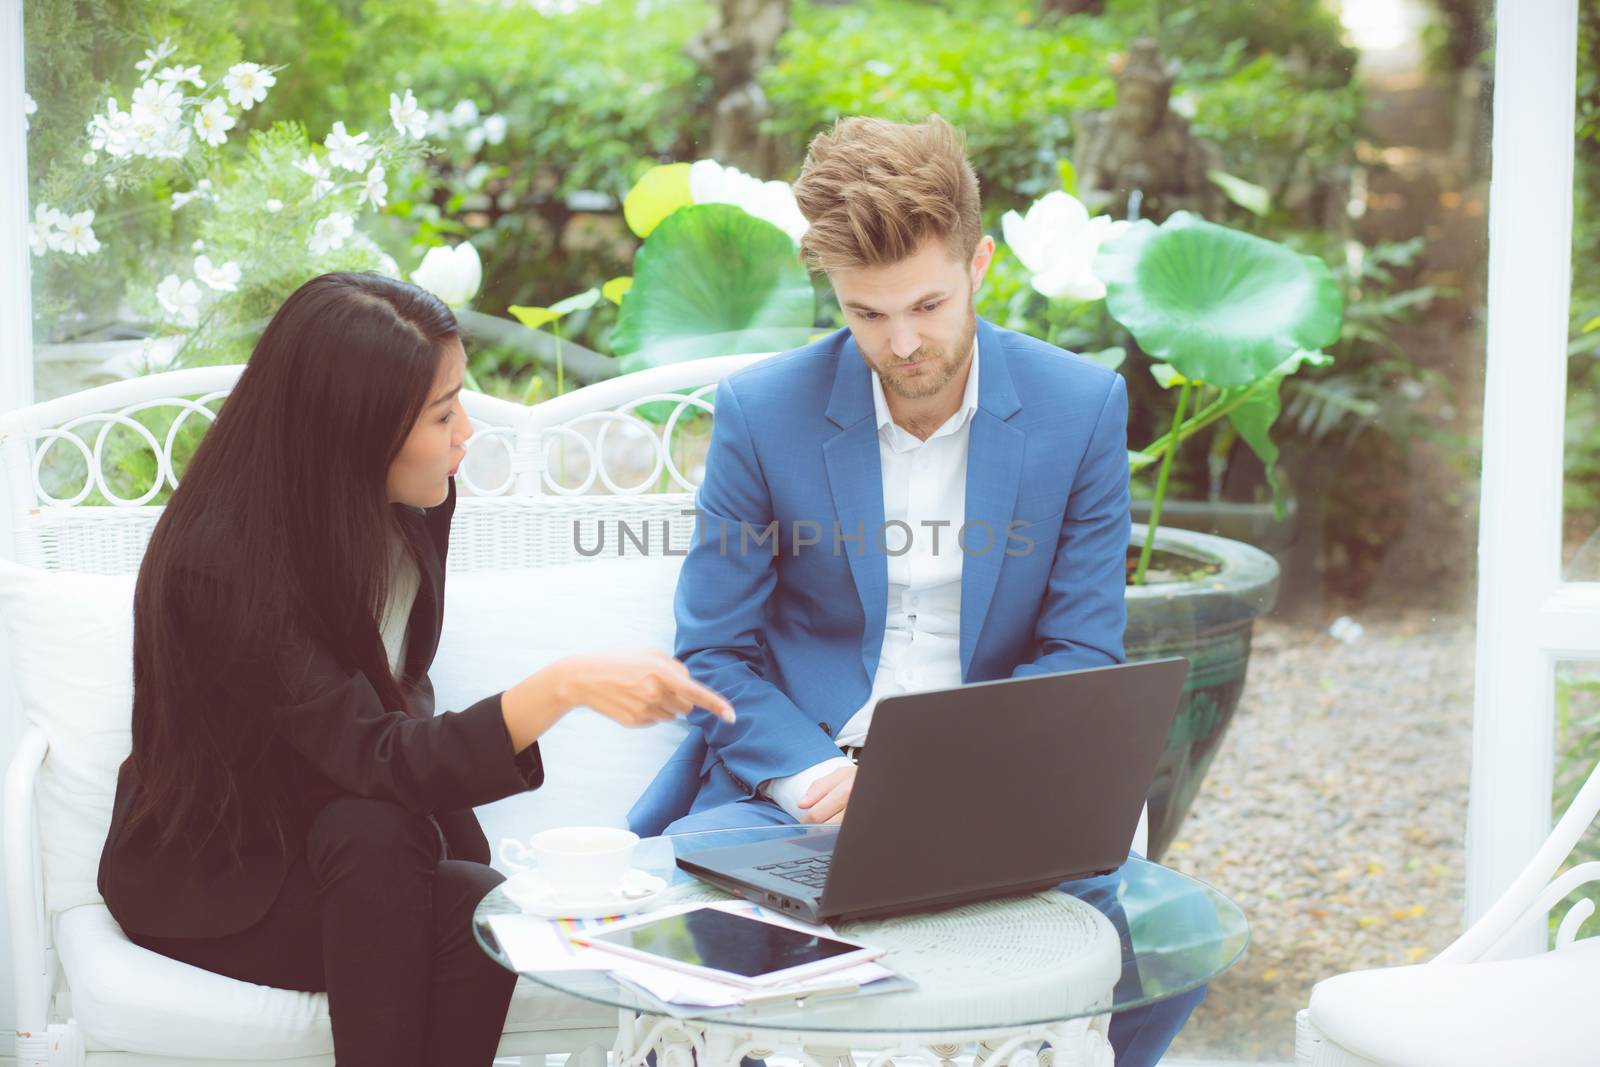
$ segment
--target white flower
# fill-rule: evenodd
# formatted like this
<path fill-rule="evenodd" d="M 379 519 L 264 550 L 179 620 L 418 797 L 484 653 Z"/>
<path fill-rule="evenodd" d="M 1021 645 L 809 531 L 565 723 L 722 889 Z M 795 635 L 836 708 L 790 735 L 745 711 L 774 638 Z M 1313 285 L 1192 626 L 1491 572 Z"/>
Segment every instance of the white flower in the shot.
<path fill-rule="evenodd" d="M 347 213 L 335 212 L 315 222 L 308 246 L 312 254 L 321 255 L 341 248 L 353 232 L 353 217 Z"/>
<path fill-rule="evenodd" d="M 25 131 L 30 128 L 29 117 L 37 112 L 37 103 L 29 94 L 23 93 L 23 107 L 24 125 Z"/>
<path fill-rule="evenodd" d="M 91 224 L 94 218 L 94 212 L 90 210 L 67 216 L 56 211 L 56 231 L 49 236 L 50 246 L 58 250 L 85 256 L 98 251 L 101 246 L 94 233 Z"/>
<path fill-rule="evenodd" d="M 468 241 L 454 247 L 438 246 L 429 250 L 416 270 L 412 272 L 411 281 L 433 293 L 449 306 L 458 307 L 467 304 L 478 291 L 482 278 L 481 260 L 474 246 Z"/>
<path fill-rule="evenodd" d="M 691 165 L 689 177 L 691 199 L 695 204 L 712 203 L 728 203 L 777 226 L 797 242 L 810 227 L 799 209 L 789 184 L 781 181 L 762 181 L 732 167 L 725 167 L 711 160 L 701 160 Z"/>
<path fill-rule="evenodd" d="M 386 205 L 386 196 L 388 188 L 385 180 L 385 168 L 381 165 L 374 165 L 366 176 L 365 183 L 358 197 L 358 204 L 371 203 L 373 207 L 381 209 Z"/>
<path fill-rule="evenodd" d="M 191 251 L 198 253 L 204 250 L 205 244 L 202 239 L 197 239 L 191 243 Z"/>
<path fill-rule="evenodd" d="M 351 171 L 363 171 L 375 150 L 365 143 L 370 135 L 366 132 L 352 135 L 347 132 L 343 120 L 335 122 L 324 144 L 327 150 L 329 162 L 334 166 Z"/>
<path fill-rule="evenodd" d="M 1105 285 L 1092 273 L 1092 265 L 1101 244 L 1125 230 L 1130 224 L 1104 215 L 1090 218 L 1082 202 L 1062 191 L 1053 191 L 1030 206 L 1025 217 L 1009 210 L 1002 218 L 1003 233 L 1008 246 L 1033 276 L 1031 280 L 1034 289 L 1047 297 L 1089 301 L 1101 299 L 1106 295 Z"/>
<path fill-rule="evenodd" d="M 464 138 L 465 147 L 469 153 L 477 153 L 485 143 L 495 145 L 503 143 L 507 134 L 508 122 L 504 115 L 494 114 L 484 118 L 482 124 L 467 131 Z"/>
<path fill-rule="evenodd" d="M 214 265 L 208 256 L 202 254 L 194 260 L 194 271 L 197 279 L 212 289 L 231 292 L 237 290 L 242 271 L 238 264 L 232 261 L 219 265 Z"/>
<path fill-rule="evenodd" d="M 449 113 L 442 110 L 436 110 L 428 112 L 427 133 L 430 137 L 442 138 L 448 135 L 450 130 L 450 118 Z"/>
<path fill-rule="evenodd" d="M 192 327 L 198 325 L 200 304 L 203 298 L 203 292 L 194 281 L 181 279 L 175 274 L 168 274 L 158 285 L 156 294 L 158 302 L 165 313 L 183 326 Z"/>
<path fill-rule="evenodd" d="M 376 271 L 384 276 L 400 280 L 400 270 L 396 261 L 386 253 L 380 253 L 378 257 L 378 264 Z"/>
<path fill-rule="evenodd" d="M 146 153 L 153 158 L 173 159 L 180 158 L 188 152 L 192 139 L 191 128 L 182 124 L 173 124 L 161 130 L 158 137 L 146 147 Z"/>
<path fill-rule="evenodd" d="M 1193 93 L 1183 92 L 1170 97 L 1170 107 L 1173 112 L 1186 119 L 1193 120 L 1197 112 L 1197 100 Z"/>
<path fill-rule="evenodd" d="M 179 123 L 182 118 L 182 93 L 174 84 L 152 80 L 144 81 L 142 86 L 134 91 L 130 108 L 130 113 L 136 125 L 149 125 L 159 132 Z"/>
<path fill-rule="evenodd" d="M 155 66 L 170 56 L 175 50 L 169 39 L 164 39 L 153 49 L 144 52 L 144 59 L 135 64 L 135 68 L 143 75 L 148 76 Z"/>
<path fill-rule="evenodd" d="M 255 63 L 239 63 L 230 67 L 223 80 L 229 102 L 246 110 L 265 99 L 268 91 L 276 82 L 275 75 Z"/>
<path fill-rule="evenodd" d="M 389 114 L 396 130 L 403 135 L 416 139 L 422 138 L 427 131 L 429 118 L 428 112 L 420 108 L 412 90 L 407 88 L 403 98 L 394 93 L 390 94 Z"/>
<path fill-rule="evenodd" d="M 221 98 L 214 98 L 204 105 L 195 115 L 194 124 L 195 131 L 202 141 L 214 146 L 223 144 L 227 138 L 227 131 L 236 126 L 236 120 L 228 113 L 226 104 Z"/>
<path fill-rule="evenodd" d="M 80 162 L 85 166 L 93 166 L 97 161 L 98 157 L 95 152 L 91 151 L 85 153 Z"/>
<path fill-rule="evenodd" d="M 116 98 L 110 98 L 104 115 L 95 115 L 88 127 L 92 150 L 105 151 L 114 158 L 121 158 L 131 153 L 133 145 L 132 117 L 126 112 L 120 111 Z"/>
<path fill-rule="evenodd" d="M 31 251 L 34 256 L 42 255 L 51 248 L 56 246 L 56 234 L 59 228 L 68 221 L 63 213 L 44 204 L 40 204 L 35 207 L 34 221 L 29 224 L 28 237 Z"/>
<path fill-rule="evenodd" d="M 480 115 L 478 107 L 473 100 L 467 99 L 459 102 L 449 113 L 449 124 L 456 127 L 472 125 L 478 122 Z"/>
<path fill-rule="evenodd" d="M 282 201 L 276 198 L 269 198 L 265 203 L 265 209 L 270 213 L 276 213 L 281 212 L 284 206 Z"/>
<path fill-rule="evenodd" d="M 195 199 L 207 199 L 206 193 L 197 189 L 186 192 L 177 192 L 173 194 L 171 202 L 171 210 L 175 212 L 179 210 Z"/>
<path fill-rule="evenodd" d="M 201 66 L 195 65 L 186 67 L 178 65 L 164 68 L 156 74 L 157 79 L 164 82 L 174 83 L 187 82 L 202 89 L 205 85 L 205 80 L 200 76 Z"/>
<path fill-rule="evenodd" d="M 313 154 L 293 164 L 296 168 L 311 177 L 313 181 L 311 193 L 311 200 L 319 200 L 333 189 L 332 172 L 319 161 Z"/>

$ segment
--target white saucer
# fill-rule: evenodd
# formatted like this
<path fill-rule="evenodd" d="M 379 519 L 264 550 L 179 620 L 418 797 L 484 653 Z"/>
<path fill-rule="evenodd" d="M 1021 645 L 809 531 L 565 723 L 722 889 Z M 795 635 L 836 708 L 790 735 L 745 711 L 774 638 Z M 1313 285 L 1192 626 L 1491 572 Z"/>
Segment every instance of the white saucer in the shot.
<path fill-rule="evenodd" d="M 563 895 L 532 871 L 519 873 L 506 881 L 502 887 L 504 894 L 525 913 L 544 918 L 570 918 L 577 919 L 600 918 L 643 912 L 666 892 L 668 884 L 665 879 L 638 868 L 629 869 L 616 890 L 605 894 Z"/>

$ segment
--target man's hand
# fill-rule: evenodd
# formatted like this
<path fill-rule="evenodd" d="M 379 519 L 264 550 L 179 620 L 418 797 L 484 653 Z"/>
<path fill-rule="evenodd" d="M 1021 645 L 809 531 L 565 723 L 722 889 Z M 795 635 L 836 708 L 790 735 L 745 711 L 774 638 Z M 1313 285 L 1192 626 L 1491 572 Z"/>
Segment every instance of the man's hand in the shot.
<path fill-rule="evenodd" d="M 841 823 L 851 792 L 857 768 L 854 764 L 848 767 L 842 767 L 818 779 L 797 804 L 804 811 L 799 820 L 804 824 Z"/>

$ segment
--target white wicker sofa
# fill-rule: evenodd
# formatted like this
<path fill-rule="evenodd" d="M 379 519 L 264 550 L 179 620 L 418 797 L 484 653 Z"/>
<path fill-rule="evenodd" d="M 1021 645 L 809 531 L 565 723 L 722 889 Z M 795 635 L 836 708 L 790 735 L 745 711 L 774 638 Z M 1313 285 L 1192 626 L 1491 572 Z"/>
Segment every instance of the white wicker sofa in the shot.
<path fill-rule="evenodd" d="M 150 953 L 127 941 L 95 891 L 96 864 L 109 820 L 116 768 L 129 749 L 131 584 L 160 508 L 151 504 L 161 487 L 175 485 L 172 451 L 188 419 L 209 419 L 238 376 L 236 366 L 181 371 L 117 383 L 0 416 L 0 485 L 10 518 L 0 526 L 0 619 L 8 626 L 16 683 L 28 721 L 5 780 L 4 847 L 19 1065 L 333 1064 L 326 997 L 235 982 Z M 704 432 L 711 392 L 722 376 L 762 356 L 705 359 L 603 382 L 529 408 L 470 393 L 464 398 L 475 427 L 452 533 L 445 628 L 433 675 L 441 708 L 460 707 L 569 652 L 628 644 L 672 647 L 671 597 L 681 553 L 691 538 L 695 444 L 684 437 Z M 567 822 L 620 824 L 628 807 L 682 735 L 682 725 L 627 732 L 589 712 L 570 715 L 545 739 L 546 787 L 479 810 L 491 841 Z M 601 1062 L 614 1033 L 615 1011 L 552 993 L 525 980 L 517 987 L 500 1054 L 580 1053 L 580 1063 Z M 130 444 L 146 449 L 155 466 L 148 485 L 129 490 L 102 467 Z M 81 455 L 82 486 L 63 490 L 50 476 L 63 462 L 58 449 Z M 164 408 L 178 417 L 165 433 L 152 432 L 133 416 Z M 665 422 L 641 419 L 636 409 L 649 402 L 670 401 Z"/>

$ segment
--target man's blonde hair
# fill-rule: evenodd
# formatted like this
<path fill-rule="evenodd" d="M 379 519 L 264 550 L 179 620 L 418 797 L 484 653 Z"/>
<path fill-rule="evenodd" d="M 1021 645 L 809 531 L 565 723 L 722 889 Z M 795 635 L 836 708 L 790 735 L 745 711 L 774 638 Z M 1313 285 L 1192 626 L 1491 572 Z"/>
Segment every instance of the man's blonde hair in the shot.
<path fill-rule="evenodd" d="M 800 210 L 811 225 L 799 245 L 806 261 L 813 270 L 828 271 L 889 265 L 909 257 L 929 236 L 943 240 L 953 255 L 965 262 L 971 258 L 982 236 L 978 181 L 966 158 L 964 134 L 935 114 L 922 123 L 904 124 L 868 117 L 838 118 L 831 130 L 818 135 L 811 143 L 794 191 Z"/>

